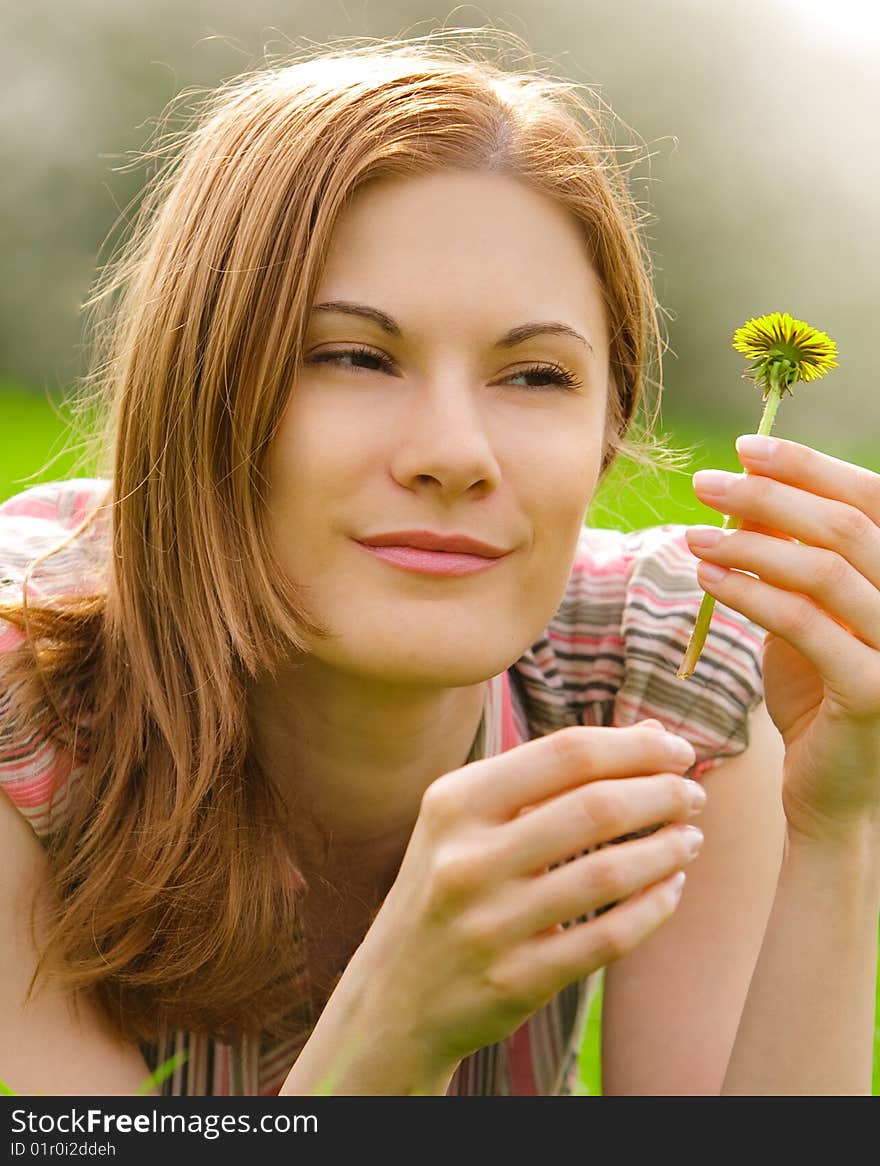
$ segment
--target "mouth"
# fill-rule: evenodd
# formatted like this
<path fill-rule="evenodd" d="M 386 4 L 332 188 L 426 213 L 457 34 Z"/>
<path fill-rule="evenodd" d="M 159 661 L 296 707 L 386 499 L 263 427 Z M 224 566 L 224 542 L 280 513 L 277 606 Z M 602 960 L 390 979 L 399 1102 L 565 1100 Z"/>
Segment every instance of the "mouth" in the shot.
<path fill-rule="evenodd" d="M 506 552 L 496 553 L 491 557 L 467 552 L 435 550 L 401 544 L 374 545 L 370 543 L 357 542 L 365 551 L 394 568 L 417 574 L 453 577 L 475 574 L 491 569 L 506 557 Z"/>

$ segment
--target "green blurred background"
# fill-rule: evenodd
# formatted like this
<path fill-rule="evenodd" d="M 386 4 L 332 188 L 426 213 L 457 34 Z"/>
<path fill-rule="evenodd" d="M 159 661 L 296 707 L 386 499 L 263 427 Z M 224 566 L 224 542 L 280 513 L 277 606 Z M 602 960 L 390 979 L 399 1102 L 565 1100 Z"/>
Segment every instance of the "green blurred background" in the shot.
<path fill-rule="evenodd" d="M 880 151 L 874 150 L 880 6 L 869 0 L 739 0 L 529 0 L 436 8 L 432 0 L 375 0 L 358 8 L 342 0 L 250 0 L 144 0 L 136 6 L 93 0 L 27 4 L 1 0 L 0 66 L 5 83 L 0 128 L 6 163 L 0 191 L 0 487 L 33 471 L 56 436 L 40 402 L 63 397 L 88 364 L 83 307 L 97 272 L 127 235 L 142 189 L 157 163 L 142 159 L 172 98 L 183 120 L 204 91 L 240 73 L 333 38 L 418 37 L 437 29 L 500 29 L 524 38 L 538 67 L 591 88 L 605 112 L 645 221 L 668 348 L 664 358 L 663 429 L 683 443 L 700 442 L 699 459 L 731 458 L 733 436 L 757 428 L 761 395 L 741 376 L 744 361 L 729 347 L 733 329 L 752 316 L 783 310 L 830 333 L 841 350 L 840 368 L 813 386 L 799 386 L 781 407 L 775 432 L 869 466 L 880 457 L 880 404 L 873 369 L 874 304 L 880 245 L 876 198 Z M 668 499 L 650 491 L 649 517 L 662 521 L 693 516 L 688 479 L 672 481 Z M 646 521 L 638 498 L 632 498 L 634 522 Z"/>
<path fill-rule="evenodd" d="M 695 453 L 686 473 L 650 475 L 625 463 L 614 470 L 589 511 L 590 525 L 632 529 L 668 522 L 716 522 L 717 516 L 694 499 L 689 474 L 702 467 L 740 469 L 733 443 L 737 434 L 756 430 L 761 411 L 760 393 L 741 377 L 744 362 L 730 348 L 731 331 L 751 316 L 783 310 L 828 332 L 838 342 L 841 367 L 815 385 L 801 385 L 781 406 L 773 432 L 880 471 L 880 408 L 871 351 L 880 231 L 875 204 L 880 152 L 874 149 L 880 8 L 868 0 L 741 0 L 736 6 L 710 0 L 539 0 L 437 9 L 429 3 L 373 1 L 358 11 L 341 0 L 252 0 L 246 7 L 233 0 L 144 0 L 136 6 L 92 0 L 29 4 L 1 0 L 0 65 L 5 82 L 0 132 L 6 155 L 0 203 L 0 500 L 37 481 L 88 473 L 70 449 L 63 408 L 74 380 L 86 370 L 82 309 L 97 270 L 126 233 L 149 169 L 130 161 L 146 145 L 168 101 L 190 87 L 212 86 L 302 43 L 338 37 L 423 35 L 435 28 L 498 27 L 521 35 L 551 72 L 591 86 L 622 120 L 614 134 L 622 149 L 637 145 L 630 184 L 649 217 L 648 236 L 668 339 L 660 431 Z M 582 1058 L 584 1092 L 598 1095 L 601 989 L 591 1010 Z"/>

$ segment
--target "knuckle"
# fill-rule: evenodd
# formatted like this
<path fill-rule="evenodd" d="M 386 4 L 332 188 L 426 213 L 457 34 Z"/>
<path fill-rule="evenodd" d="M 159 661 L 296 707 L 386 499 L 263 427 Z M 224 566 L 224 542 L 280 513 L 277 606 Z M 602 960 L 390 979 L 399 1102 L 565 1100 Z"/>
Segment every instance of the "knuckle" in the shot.
<path fill-rule="evenodd" d="M 862 545 L 869 535 L 869 530 L 873 525 L 865 513 L 856 507 L 844 503 L 831 507 L 830 523 L 832 535 L 848 544 Z"/>
<path fill-rule="evenodd" d="M 818 556 L 815 572 L 815 577 L 822 588 L 829 591 L 835 591 L 841 587 L 848 577 L 851 569 L 847 560 L 837 552 L 825 551 Z"/>
<path fill-rule="evenodd" d="M 461 798 L 453 782 L 449 780 L 448 775 L 444 775 L 430 784 L 422 795 L 420 814 L 435 832 L 439 832 L 458 817 Z"/>
<path fill-rule="evenodd" d="M 589 764 L 592 754 L 592 746 L 580 727 L 571 726 L 552 733 L 548 738 L 556 757 L 564 766 Z"/>
<path fill-rule="evenodd" d="M 596 938 L 596 952 L 600 965 L 604 966 L 625 956 L 631 947 L 629 930 L 620 919 L 609 913 L 600 917 Z"/>
<path fill-rule="evenodd" d="M 492 1002 L 493 1010 L 517 1016 L 532 1014 L 540 1004 L 535 992 L 527 985 L 524 973 L 509 961 L 488 966 L 483 975 L 484 989 Z"/>
<path fill-rule="evenodd" d="M 591 891 L 603 904 L 620 899 L 625 891 L 620 863 L 614 848 L 609 848 L 593 854 L 588 860 L 590 873 Z"/>
<path fill-rule="evenodd" d="M 460 851 L 450 850 L 436 854 L 432 874 L 432 883 L 435 899 L 444 904 L 457 903 L 471 896 L 481 882 L 481 874 L 479 864 L 471 855 Z"/>
<path fill-rule="evenodd" d="M 811 601 L 803 597 L 799 599 L 792 599 L 791 603 L 785 608 L 784 623 L 787 633 L 794 636 L 803 635 L 810 631 L 818 614 L 818 610 Z"/>
<path fill-rule="evenodd" d="M 623 800 L 620 795 L 607 788 L 592 786 L 581 790 L 576 802 L 581 819 L 587 833 L 599 832 L 605 837 L 611 837 L 622 829 L 624 810 Z"/>
<path fill-rule="evenodd" d="M 462 947 L 481 964 L 487 964 L 498 952 L 499 947 L 496 924 L 483 912 L 475 910 L 460 912 L 456 918 L 455 927 L 458 939 Z"/>

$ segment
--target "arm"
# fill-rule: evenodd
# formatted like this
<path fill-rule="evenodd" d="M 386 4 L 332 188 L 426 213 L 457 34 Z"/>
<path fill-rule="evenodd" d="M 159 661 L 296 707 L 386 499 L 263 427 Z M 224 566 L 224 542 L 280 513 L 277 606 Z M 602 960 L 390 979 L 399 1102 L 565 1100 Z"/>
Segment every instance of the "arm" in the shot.
<path fill-rule="evenodd" d="M 33 893 L 49 894 L 49 868 L 46 853 L 23 816 L 4 793 L 0 792 L 0 850 L 4 867 L 0 882 L 0 997 L 0 1079 L 18 1095 L 134 1095 L 150 1075 L 138 1046 L 120 1044 L 97 1007 L 85 1000 L 77 1000 L 78 1012 L 73 1009 L 73 1001 L 42 979 L 27 1005 L 22 1003 L 38 959 L 30 935 L 30 909 Z M 147 1096 L 159 1091 L 150 1087 Z"/>
<path fill-rule="evenodd" d="M 353 974 L 342 978 L 327 1003 L 316 1025 L 279 1091 L 279 1096 L 307 1096 L 326 1093 L 339 1096 L 362 1096 L 445 1095 L 457 1065 L 433 1065 L 424 1049 L 406 1032 L 394 1032 L 393 1023 L 396 1010 L 379 1000 L 375 1010 L 365 1003 L 359 990 L 352 987 L 359 979 Z M 356 952 L 348 967 L 353 969 L 360 952 Z"/>
<path fill-rule="evenodd" d="M 29 929 L 31 899 L 38 888 L 42 896 L 50 893 L 48 857 L 29 825 L 7 796 L 0 790 L 0 852 L 3 856 L 3 872 L 0 876 L 0 1060 L 0 1080 L 18 1096 L 136 1095 L 151 1074 L 137 1045 L 120 1043 L 96 1005 L 85 999 L 74 1001 L 41 980 L 28 1004 L 23 1003 L 37 960 Z M 280 1092 L 289 1095 L 312 1094 L 350 1048 L 348 1042 L 357 1035 L 357 1054 L 329 1091 L 344 1094 L 425 1092 L 444 1094 L 456 1066 L 442 1072 L 425 1070 L 421 1051 L 404 1037 L 391 1033 L 388 1014 L 366 1025 L 366 1010 L 352 1007 L 351 988 L 335 992 Z M 158 1095 L 159 1089 L 152 1085 L 142 1091 L 145 1096 Z"/>
<path fill-rule="evenodd" d="M 795 1095 L 870 1094 L 877 957 L 877 925 L 880 873 L 872 838 L 843 852 L 827 846 L 788 843 L 779 797 L 784 746 L 762 703 L 754 712 L 748 749 L 736 758 L 719 764 L 705 779 L 709 800 L 700 824 L 706 836 L 703 851 L 691 868 L 679 913 L 643 946 L 607 969 L 603 1015 L 603 1086 L 606 1093 Z"/>
<path fill-rule="evenodd" d="M 641 946 L 605 969 L 602 1027 L 602 1091 L 609 1095 L 716 1095 L 720 1093 L 772 906 L 784 848 L 785 824 L 780 795 L 784 745 L 762 702 L 752 713 L 748 748 L 735 758 L 719 762 L 703 780 L 709 799 L 697 822 L 706 837 L 701 853 L 688 869 L 682 901 L 676 914 Z"/>
<path fill-rule="evenodd" d="M 687 536 L 695 555 L 733 569 L 714 582 L 697 569 L 704 589 L 766 629 L 762 665 L 765 696 L 785 740 L 784 799 L 787 845 L 774 903 L 723 1087 L 725 1093 L 870 1093 L 870 1061 L 880 877 L 877 855 L 880 785 L 880 475 L 791 442 L 771 439 L 763 458 L 740 448 L 741 460 L 757 472 L 724 476 L 725 487 L 714 495 L 695 480 L 697 494 L 742 523 L 714 548 L 701 547 L 694 531 Z M 832 969 L 837 1017 L 830 1016 L 828 969 Z"/>
<path fill-rule="evenodd" d="M 722 1092 L 726 1094 L 871 1095 L 877 961 L 877 925 L 880 902 L 880 873 L 875 839 L 865 837 L 842 849 L 801 841 L 787 845 L 773 909 L 749 992 Z"/>

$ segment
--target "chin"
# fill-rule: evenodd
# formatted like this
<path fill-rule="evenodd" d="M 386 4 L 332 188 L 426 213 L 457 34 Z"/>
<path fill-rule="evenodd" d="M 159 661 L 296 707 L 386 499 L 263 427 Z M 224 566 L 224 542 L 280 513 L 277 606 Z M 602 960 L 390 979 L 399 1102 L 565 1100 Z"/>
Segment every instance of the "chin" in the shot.
<path fill-rule="evenodd" d="M 324 660 L 362 678 L 405 687 L 435 687 L 452 688 L 467 687 L 482 683 L 504 671 L 516 661 L 525 649 L 505 643 L 490 644 L 484 639 L 475 643 L 473 638 L 465 639 L 446 635 L 434 640 L 423 638 L 419 644 L 409 643 L 398 648 L 385 637 L 382 643 L 353 654 L 350 649 L 334 661 Z"/>

